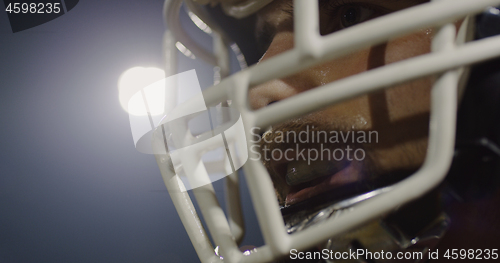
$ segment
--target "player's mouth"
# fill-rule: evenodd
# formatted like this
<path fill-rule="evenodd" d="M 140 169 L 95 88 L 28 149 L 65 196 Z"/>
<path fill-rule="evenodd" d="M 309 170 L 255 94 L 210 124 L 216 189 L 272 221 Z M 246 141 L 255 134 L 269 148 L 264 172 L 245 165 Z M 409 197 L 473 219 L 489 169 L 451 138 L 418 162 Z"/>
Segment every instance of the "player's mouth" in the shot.
<path fill-rule="evenodd" d="M 361 174 L 357 171 L 355 163 L 351 162 L 325 161 L 319 161 L 308 164 L 306 161 L 295 161 L 287 164 L 287 169 L 285 177 L 285 181 L 289 187 L 285 197 L 285 206 L 292 205 L 340 186 L 358 181 L 361 179 Z"/>
<path fill-rule="evenodd" d="M 311 162 L 308 166 L 307 162 L 291 162 L 283 164 L 277 164 L 272 170 L 274 174 L 273 179 L 282 207 L 281 211 L 283 216 L 287 216 L 295 213 L 298 211 L 316 211 L 332 204 L 381 188 L 391 185 L 405 178 L 414 172 L 414 169 L 404 170 L 387 171 L 380 173 L 369 172 L 371 169 L 369 160 L 359 161 L 348 161 L 350 162 L 327 161 Z"/>
<path fill-rule="evenodd" d="M 353 183 L 362 181 L 366 176 L 364 166 L 366 165 L 364 161 L 348 160 L 331 160 L 327 158 L 323 158 L 313 161 L 307 160 L 274 160 L 266 164 L 274 183 L 281 206 L 290 206 L 333 189 Z M 293 151 L 290 155 L 294 155 Z"/>

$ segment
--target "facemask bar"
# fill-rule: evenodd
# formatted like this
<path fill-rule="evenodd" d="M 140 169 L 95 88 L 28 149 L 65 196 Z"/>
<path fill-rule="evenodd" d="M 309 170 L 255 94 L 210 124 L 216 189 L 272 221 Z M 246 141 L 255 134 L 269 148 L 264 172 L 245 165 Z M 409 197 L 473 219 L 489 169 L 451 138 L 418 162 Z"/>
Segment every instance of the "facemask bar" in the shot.
<path fill-rule="evenodd" d="M 214 189 L 211 184 L 194 189 L 193 192 L 200 206 L 209 228 L 213 232 L 217 231 L 218 235 L 213 236 L 214 241 L 222 247 L 231 249 L 226 254 L 236 251 L 240 255 L 237 245 L 244 236 L 244 226 L 240 198 L 237 173 L 230 173 L 225 180 L 225 191 L 229 217 L 228 222 L 216 198 Z M 214 53 L 209 52 L 198 46 L 183 32 L 178 19 L 182 1 L 166 1 L 164 8 L 169 28 L 165 33 L 164 40 L 164 53 L 166 61 L 167 76 L 176 74 L 177 55 L 176 44 L 178 40 L 182 39 L 184 44 L 188 46 L 194 54 L 215 66 L 214 71 L 219 75 L 219 79 L 229 76 L 229 54 L 227 48 L 228 42 L 214 25 L 208 24 L 214 31 L 212 35 L 213 39 Z M 205 232 L 183 183 L 174 171 L 170 157 L 168 154 L 159 154 L 155 156 L 172 199 L 185 227 L 199 257 L 205 262 L 217 262 L 221 259 L 214 253 L 214 249 Z M 153 134 L 158 142 L 152 145 L 156 153 L 166 152 L 167 148 L 163 126 L 160 131 Z M 198 17 L 202 17 L 205 22 L 210 21 L 205 18 L 199 7 L 188 2 L 191 11 Z M 245 61 L 238 58 L 241 67 L 246 67 Z M 228 106 L 224 102 L 222 106 Z"/>
<path fill-rule="evenodd" d="M 288 254 L 291 249 L 306 249 L 340 233 L 351 229 L 390 211 L 399 206 L 421 196 L 441 182 L 448 170 L 453 155 L 458 84 L 460 75 L 456 68 L 500 56 L 500 37 L 494 37 L 459 46 L 455 45 L 455 27 L 451 22 L 472 13 L 478 13 L 487 7 L 500 4 L 500 0 L 442 0 L 414 7 L 323 37 L 318 34 L 318 2 L 295 0 L 295 21 L 296 47 L 226 79 L 219 84 L 206 90 L 203 95 L 208 106 L 213 106 L 231 99 L 241 114 L 245 127 L 266 127 L 363 94 L 436 73 L 442 73 L 432 89 L 429 143 L 426 159 L 420 170 L 401 182 L 391 186 L 392 190 L 356 205 L 351 212 L 292 235 L 286 234 L 272 182 L 266 170 L 261 163 L 250 158 L 244 167 L 252 199 L 266 244 L 244 258 L 233 239 L 228 224 L 216 201 L 201 202 L 211 206 L 208 213 L 202 212 L 215 242 L 220 248 L 226 262 L 263 262 Z M 298 95 L 256 111 L 249 109 L 247 98 L 249 88 L 275 78 L 279 78 L 299 72 L 304 69 L 339 57 L 363 48 L 372 46 L 421 28 L 436 26 L 442 25 L 434 39 L 432 53 L 392 64 L 337 81 Z M 182 183 L 168 167 L 168 155 L 155 155 L 163 177 L 182 220 L 200 258 L 204 262 L 214 262 L 218 260 L 198 219 L 188 195 L 182 191 Z M 214 197 L 212 185 L 193 190 L 198 201 L 204 198 L 204 193 Z M 153 147 L 162 147 L 163 139 L 159 136 Z M 250 135 L 247 133 L 247 145 L 252 146 Z M 171 34 L 179 39 L 175 30 Z"/>

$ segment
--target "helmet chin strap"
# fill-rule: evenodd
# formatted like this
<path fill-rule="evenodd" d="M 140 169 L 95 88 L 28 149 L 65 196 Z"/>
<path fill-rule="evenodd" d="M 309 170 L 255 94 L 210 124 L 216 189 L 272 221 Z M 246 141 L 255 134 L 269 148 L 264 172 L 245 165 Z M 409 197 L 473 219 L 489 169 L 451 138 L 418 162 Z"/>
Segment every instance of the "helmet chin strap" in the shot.
<path fill-rule="evenodd" d="M 326 249 L 329 254 L 338 252 L 343 253 L 360 252 L 363 256 L 351 262 L 384 262 L 388 261 L 373 255 L 377 253 L 385 253 L 390 252 L 394 255 L 399 252 L 419 252 L 420 258 L 412 258 L 417 262 L 422 262 L 428 258 L 427 253 L 435 249 L 451 224 L 449 218 L 443 211 L 440 200 L 440 189 L 436 189 L 420 199 L 397 209 L 384 217 L 368 223 L 361 227 L 329 239 L 317 248 L 322 252 Z M 287 217 L 287 225 L 289 234 L 296 232 L 343 213 L 348 213 L 357 207 L 353 205 L 374 197 L 388 190 L 389 186 L 335 203 L 316 212 L 302 213 Z M 319 262 L 340 262 L 326 259 Z"/>

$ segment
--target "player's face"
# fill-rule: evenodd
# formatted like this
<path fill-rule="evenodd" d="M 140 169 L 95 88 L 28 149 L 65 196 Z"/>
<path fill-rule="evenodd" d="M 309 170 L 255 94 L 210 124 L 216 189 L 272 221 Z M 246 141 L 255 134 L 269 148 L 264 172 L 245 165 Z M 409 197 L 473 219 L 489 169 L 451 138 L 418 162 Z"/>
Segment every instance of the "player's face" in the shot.
<path fill-rule="evenodd" d="M 337 104 L 314 113 L 272 127 L 264 136 L 270 144 L 263 141 L 260 147 L 262 158 L 272 177 L 281 203 L 290 205 L 350 183 L 377 179 L 398 180 L 419 168 L 426 155 L 432 77 L 413 81 Z M 250 90 L 250 104 L 256 110 L 270 104 L 334 81 L 392 63 L 429 52 L 433 33 L 431 29 L 426 29 L 359 51 L 288 77 L 271 81 Z M 322 36 L 359 23 L 427 1 L 410 0 L 330 0 L 320 2 L 320 29 Z M 267 41 L 268 48 L 261 61 L 268 59 L 294 47 L 293 16 L 293 5 L 291 0 L 277 0 L 258 13 L 258 27 L 262 35 L 263 41 Z M 303 137 L 294 138 L 290 132 L 300 135 L 301 130 Z"/>

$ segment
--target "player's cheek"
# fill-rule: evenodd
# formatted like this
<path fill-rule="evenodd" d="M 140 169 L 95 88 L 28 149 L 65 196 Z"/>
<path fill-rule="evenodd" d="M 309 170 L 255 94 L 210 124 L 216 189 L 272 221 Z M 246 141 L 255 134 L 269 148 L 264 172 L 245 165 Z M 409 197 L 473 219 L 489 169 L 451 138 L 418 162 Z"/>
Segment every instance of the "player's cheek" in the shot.
<path fill-rule="evenodd" d="M 389 118 L 392 122 L 420 114 L 424 114 L 429 112 L 430 104 L 430 89 L 432 85 L 432 77 L 426 77 L 399 85 L 390 89 L 386 90 L 387 105 L 389 114 Z M 421 30 L 417 32 L 388 42 L 385 56 L 386 64 L 394 63 L 406 59 L 422 55 L 429 53 L 433 34 L 432 30 Z"/>
<path fill-rule="evenodd" d="M 386 91 L 387 105 L 390 121 L 392 122 L 418 115 L 428 114 L 430 109 L 430 92 L 433 81 L 431 77 L 427 77 L 396 86 Z"/>
<path fill-rule="evenodd" d="M 407 59 L 413 57 L 429 53 L 431 50 L 431 43 L 434 32 L 430 29 L 424 29 L 412 34 L 392 40 L 387 43 L 385 60 L 386 64 L 392 63 Z"/>

